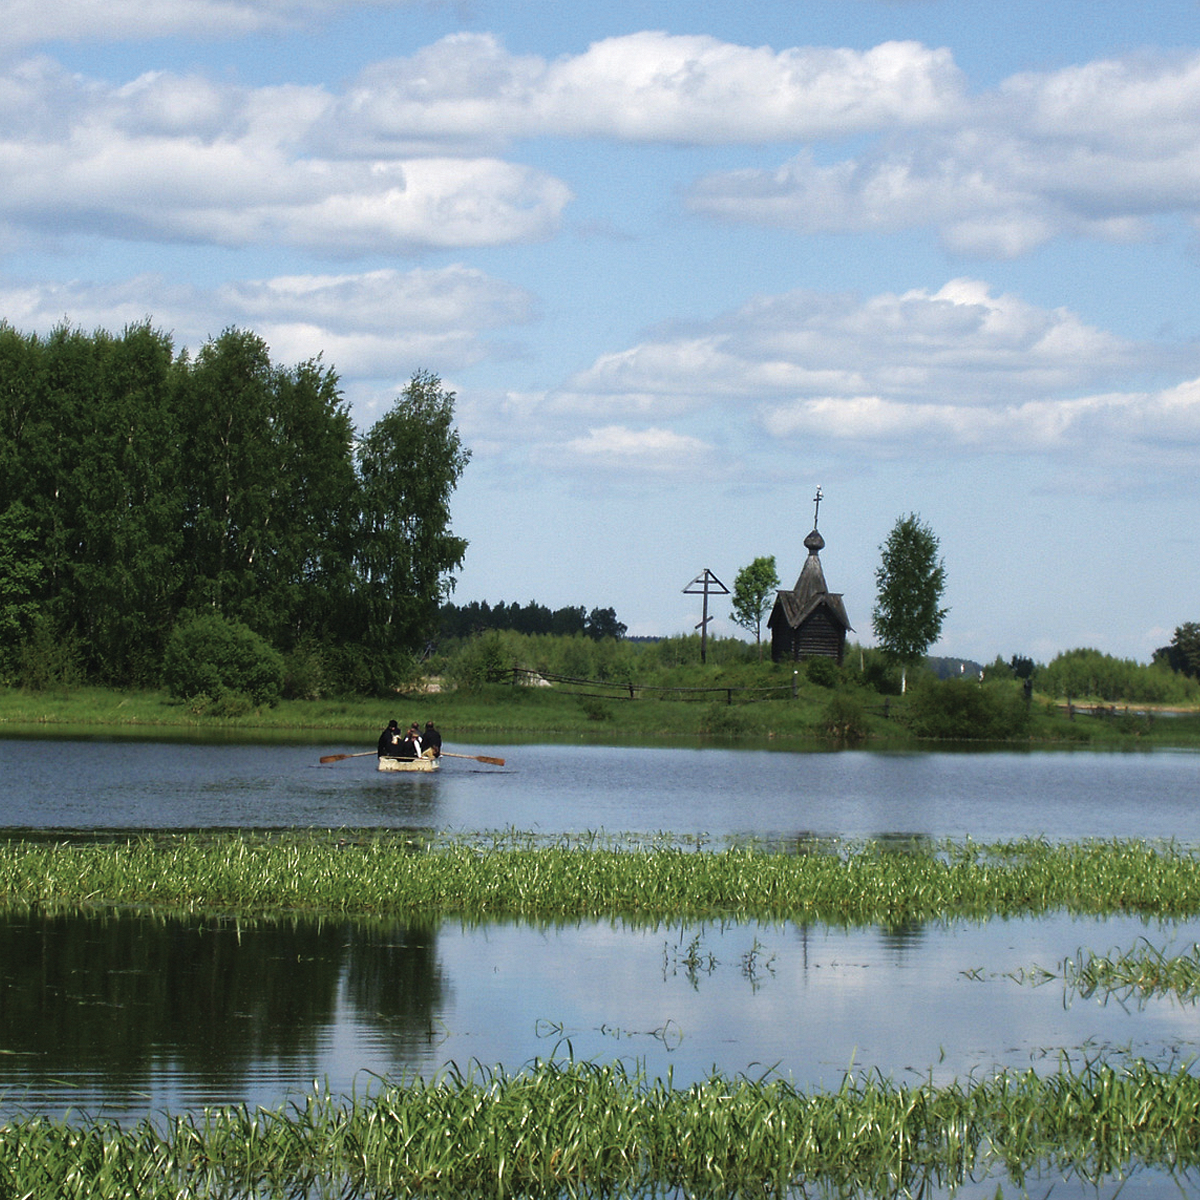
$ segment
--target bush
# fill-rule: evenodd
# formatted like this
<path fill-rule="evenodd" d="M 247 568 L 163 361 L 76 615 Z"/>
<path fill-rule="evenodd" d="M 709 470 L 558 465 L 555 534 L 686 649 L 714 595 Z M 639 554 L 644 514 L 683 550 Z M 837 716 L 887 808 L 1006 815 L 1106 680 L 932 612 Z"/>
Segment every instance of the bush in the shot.
<path fill-rule="evenodd" d="M 1027 735 L 1030 723 L 1029 708 L 1018 686 L 1009 685 L 986 686 L 972 680 L 951 679 L 946 681 L 924 680 L 910 691 L 908 718 L 913 732 L 919 737 L 958 740 L 1006 740 Z"/>
<path fill-rule="evenodd" d="M 476 690 L 486 684 L 510 681 L 514 662 L 500 634 L 494 630 L 470 637 L 447 664 L 446 675 L 455 686 L 470 690 Z"/>
<path fill-rule="evenodd" d="M 83 674 L 77 641 L 72 635 L 64 635 L 48 616 L 40 615 L 34 621 L 32 631 L 18 649 L 16 683 L 32 692 L 40 692 L 53 689 L 67 690 L 82 683 Z"/>
<path fill-rule="evenodd" d="M 809 681 L 818 686 L 831 689 L 836 687 L 840 681 L 840 671 L 835 661 L 827 657 L 814 657 L 807 660 L 805 667 L 805 672 Z"/>
<path fill-rule="evenodd" d="M 869 736 L 870 730 L 866 710 L 861 698 L 849 693 L 839 692 L 831 698 L 823 713 L 822 724 L 826 734 L 841 741 L 853 742 L 862 740 Z"/>
<path fill-rule="evenodd" d="M 314 700 L 321 698 L 329 692 L 329 672 L 325 654 L 316 640 L 304 639 L 284 659 L 284 674 L 282 692 L 285 699 Z"/>
<path fill-rule="evenodd" d="M 1082 700 L 1095 697 L 1111 703 L 1121 701 L 1139 703 L 1190 703 L 1200 696 L 1200 684 L 1195 680 L 1173 672 L 1161 662 L 1145 665 L 1112 657 L 1094 649 L 1083 648 L 1063 652 L 1038 672 L 1036 680 L 1039 690 L 1049 695 Z"/>
<path fill-rule="evenodd" d="M 164 660 L 164 680 L 171 695 L 184 699 L 203 697 L 228 709 L 231 697 L 243 695 L 256 705 L 277 703 L 281 695 L 284 673 L 284 658 L 262 638 L 243 624 L 214 613 L 186 617 L 175 628 L 167 644 Z"/>

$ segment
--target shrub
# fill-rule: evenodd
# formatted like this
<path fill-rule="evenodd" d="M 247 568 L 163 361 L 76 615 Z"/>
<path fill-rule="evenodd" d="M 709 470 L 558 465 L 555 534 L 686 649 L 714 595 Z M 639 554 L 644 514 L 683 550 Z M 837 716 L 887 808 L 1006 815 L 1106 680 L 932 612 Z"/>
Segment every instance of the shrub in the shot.
<path fill-rule="evenodd" d="M 34 621 L 32 631 L 21 645 L 17 657 L 17 683 L 31 692 L 40 692 L 53 689 L 69 690 L 82 682 L 83 672 L 77 639 L 72 635 L 62 633 L 48 615 L 41 614 Z"/>
<path fill-rule="evenodd" d="M 827 657 L 812 657 L 807 660 L 805 667 L 805 672 L 809 681 L 818 686 L 831 689 L 837 686 L 840 681 L 840 671 L 835 661 Z"/>
<path fill-rule="evenodd" d="M 176 626 L 167 644 L 164 661 L 164 679 L 169 692 L 177 698 L 188 699 L 202 696 L 227 708 L 231 697 L 244 694 L 255 705 L 278 703 L 281 694 L 284 672 L 283 658 L 266 641 L 243 624 L 213 612 L 185 618 Z"/>
<path fill-rule="evenodd" d="M 304 639 L 284 659 L 284 674 L 282 692 L 285 699 L 314 700 L 322 698 L 328 691 L 328 669 L 325 655 L 319 643 L 311 639 Z"/>
<path fill-rule="evenodd" d="M 475 691 L 484 684 L 504 682 L 510 679 L 514 663 L 499 633 L 495 631 L 489 631 L 469 638 L 459 651 L 447 664 L 446 673 L 451 682 L 456 686 Z"/>
<path fill-rule="evenodd" d="M 842 741 L 854 742 L 862 740 L 869 736 L 870 731 L 866 710 L 861 698 L 850 693 L 839 692 L 832 696 L 822 715 L 822 724 L 827 735 Z"/>
<path fill-rule="evenodd" d="M 924 680 L 911 691 L 908 712 L 910 727 L 919 737 L 959 740 L 1006 740 L 1027 734 L 1030 722 L 1029 709 L 1019 688 L 1011 685 L 986 686 L 972 680 L 950 679 L 944 681 Z"/>

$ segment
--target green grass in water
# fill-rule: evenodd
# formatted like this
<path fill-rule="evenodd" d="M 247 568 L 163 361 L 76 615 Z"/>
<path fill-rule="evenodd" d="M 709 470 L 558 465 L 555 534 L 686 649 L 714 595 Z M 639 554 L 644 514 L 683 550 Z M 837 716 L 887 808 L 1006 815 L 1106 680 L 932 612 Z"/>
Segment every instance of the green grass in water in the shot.
<path fill-rule="evenodd" d="M 0 844 L 0 910 L 135 907 L 188 912 L 293 913 L 476 919 L 573 920 L 614 916 L 642 922 L 720 917 L 826 922 L 833 925 L 898 924 L 905 921 L 1025 916 L 1057 911 L 1103 915 L 1126 913 L 1179 917 L 1200 913 L 1200 852 L 1170 843 L 1103 841 L 1061 844 L 1029 839 L 991 845 L 944 842 L 898 852 L 887 844 L 806 844 L 796 853 L 750 845 L 706 850 L 658 839 L 559 839 L 544 843 L 525 833 L 421 842 L 406 834 L 298 832 L 271 834 L 223 833 L 158 834 L 126 839 L 76 841 L 16 838 Z"/>
<path fill-rule="evenodd" d="M 0 1126 L 0 1194 L 9 1197 L 176 1200 L 180 1197 L 471 1197 L 846 1196 L 891 1197 L 952 1190 L 968 1179 L 1003 1177 L 1021 1188 L 1043 1174 L 1095 1184 L 1121 1179 L 1141 1166 L 1166 1170 L 1184 1182 L 1200 1163 L 1200 1081 L 1185 1069 L 1161 1070 L 1138 1059 L 1120 1068 L 1097 1061 L 1048 1074 L 1005 1072 L 959 1085 L 895 1085 L 871 1076 L 846 1079 L 838 1091 L 805 1093 L 780 1080 L 714 1078 L 685 1089 L 631 1075 L 623 1067 L 539 1061 L 517 1075 L 479 1069 L 381 1086 L 369 1096 L 336 1099 L 317 1091 L 285 1108 L 253 1111 L 238 1107 L 144 1120 L 128 1128 L 107 1120 L 73 1124 L 31 1116 Z"/>

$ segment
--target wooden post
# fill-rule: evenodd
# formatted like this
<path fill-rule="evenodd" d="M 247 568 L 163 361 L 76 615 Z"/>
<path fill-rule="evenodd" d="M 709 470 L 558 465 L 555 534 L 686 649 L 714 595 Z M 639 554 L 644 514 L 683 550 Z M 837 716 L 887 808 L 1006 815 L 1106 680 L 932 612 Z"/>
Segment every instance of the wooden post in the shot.
<path fill-rule="evenodd" d="M 701 629 L 701 662 L 706 663 L 707 635 L 707 625 L 711 619 L 708 613 L 708 598 L 710 594 L 729 595 L 729 589 L 706 567 L 705 570 L 683 589 L 684 594 L 703 594 L 702 620 L 695 627 Z"/>

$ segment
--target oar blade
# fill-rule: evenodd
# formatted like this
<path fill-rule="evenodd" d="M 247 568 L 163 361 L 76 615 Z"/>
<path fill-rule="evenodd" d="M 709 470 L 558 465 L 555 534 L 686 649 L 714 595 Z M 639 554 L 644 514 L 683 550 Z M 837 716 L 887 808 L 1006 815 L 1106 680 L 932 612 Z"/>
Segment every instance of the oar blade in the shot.
<path fill-rule="evenodd" d="M 490 764 L 501 766 L 505 765 L 506 760 L 504 758 L 485 756 L 480 755 L 478 756 L 474 756 L 478 761 Z"/>
<path fill-rule="evenodd" d="M 319 760 L 320 764 L 325 764 L 339 762 L 352 756 L 348 754 L 336 754 L 332 755 L 322 756 Z"/>

